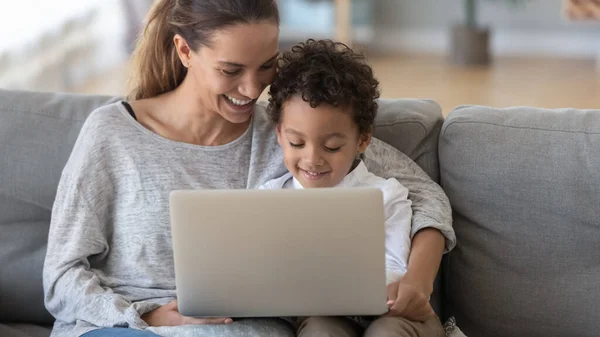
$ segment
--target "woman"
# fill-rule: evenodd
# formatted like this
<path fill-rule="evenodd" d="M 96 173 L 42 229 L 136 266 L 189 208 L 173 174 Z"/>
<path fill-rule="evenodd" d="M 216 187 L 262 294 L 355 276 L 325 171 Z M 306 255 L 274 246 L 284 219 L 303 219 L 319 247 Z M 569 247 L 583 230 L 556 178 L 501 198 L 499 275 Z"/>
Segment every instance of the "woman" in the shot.
<path fill-rule="evenodd" d="M 278 10 L 274 0 L 159 0 L 152 9 L 147 27 L 134 53 L 132 102 L 120 102 L 95 110 L 85 123 L 61 178 L 53 211 L 44 271 L 45 307 L 57 318 L 52 336 L 140 336 L 201 334 L 216 336 L 241 334 L 259 336 L 293 336 L 292 328 L 278 319 L 244 320 L 235 323 L 229 318 L 199 319 L 181 316 L 177 310 L 168 205 L 169 191 L 176 189 L 226 188 L 253 188 L 286 172 L 274 131 L 256 100 L 276 75 L 275 65 L 278 52 Z M 374 141 L 366 155 L 366 163 L 371 171 L 384 177 L 394 176 L 410 189 L 414 212 L 412 251 L 406 276 L 388 289 L 391 298 L 397 298 L 390 314 L 423 321 L 434 313 L 428 301 L 445 244 L 443 231 L 450 247 L 454 241 L 448 202 L 443 192 L 412 162 L 390 146 Z"/>

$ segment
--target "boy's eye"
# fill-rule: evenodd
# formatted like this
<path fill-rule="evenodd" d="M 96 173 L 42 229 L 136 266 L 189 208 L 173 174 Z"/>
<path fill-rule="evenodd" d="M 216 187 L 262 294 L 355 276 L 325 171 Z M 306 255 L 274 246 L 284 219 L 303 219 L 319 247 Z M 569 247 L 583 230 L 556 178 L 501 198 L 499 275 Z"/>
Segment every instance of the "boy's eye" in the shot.
<path fill-rule="evenodd" d="M 300 148 L 305 145 L 303 144 L 297 143 L 293 143 L 291 142 L 289 143 L 292 148 Z"/>
<path fill-rule="evenodd" d="M 223 75 L 231 77 L 234 76 L 238 75 L 240 72 L 240 70 L 229 71 L 227 70 L 222 69 L 220 70 Z"/>
<path fill-rule="evenodd" d="M 327 152 L 338 152 L 341 148 L 343 146 L 341 146 L 333 148 L 329 147 L 324 147 Z"/>

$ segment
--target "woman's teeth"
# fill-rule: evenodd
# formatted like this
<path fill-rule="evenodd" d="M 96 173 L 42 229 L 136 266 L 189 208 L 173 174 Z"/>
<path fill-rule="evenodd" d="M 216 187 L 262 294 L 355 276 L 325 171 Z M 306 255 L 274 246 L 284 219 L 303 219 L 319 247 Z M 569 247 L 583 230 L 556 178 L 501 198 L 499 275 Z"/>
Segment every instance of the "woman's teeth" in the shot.
<path fill-rule="evenodd" d="M 229 96 L 225 95 L 226 98 L 235 105 L 240 106 L 246 105 L 247 104 L 253 101 L 251 100 L 239 100 Z"/>

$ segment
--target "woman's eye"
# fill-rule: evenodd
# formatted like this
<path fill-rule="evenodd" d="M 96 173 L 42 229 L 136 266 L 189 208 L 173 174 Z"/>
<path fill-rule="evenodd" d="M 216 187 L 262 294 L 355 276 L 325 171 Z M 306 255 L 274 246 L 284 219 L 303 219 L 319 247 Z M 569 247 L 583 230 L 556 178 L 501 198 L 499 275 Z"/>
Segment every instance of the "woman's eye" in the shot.
<path fill-rule="evenodd" d="M 292 148 L 301 148 L 304 144 L 297 143 L 293 143 L 291 142 L 289 143 Z"/>
<path fill-rule="evenodd" d="M 274 64 L 275 63 L 269 63 L 271 64 L 267 64 L 260 67 L 261 70 L 268 70 L 272 68 L 273 68 Z"/>
<path fill-rule="evenodd" d="M 338 146 L 340 147 L 331 148 L 333 147 L 325 147 L 325 150 L 329 152 L 338 152 L 341 148 L 343 146 Z"/>
<path fill-rule="evenodd" d="M 240 72 L 240 70 L 229 71 L 227 70 L 222 69 L 221 72 L 223 75 L 231 77 L 231 76 L 235 76 L 239 74 Z"/>

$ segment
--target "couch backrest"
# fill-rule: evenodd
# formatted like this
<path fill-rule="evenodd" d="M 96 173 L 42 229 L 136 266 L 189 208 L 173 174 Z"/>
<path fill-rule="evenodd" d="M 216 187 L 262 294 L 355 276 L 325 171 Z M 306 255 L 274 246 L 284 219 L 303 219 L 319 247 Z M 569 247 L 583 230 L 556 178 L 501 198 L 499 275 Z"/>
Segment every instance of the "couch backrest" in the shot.
<path fill-rule="evenodd" d="M 456 108 L 448 117 L 440 134 L 439 156 L 441 171 L 441 183 L 452 204 L 458 245 L 450 254 L 444 270 L 444 284 L 447 290 L 447 314 L 456 316 L 458 326 L 469 336 L 547 336 L 597 336 L 600 330 L 600 196 L 600 110 L 552 110 L 518 107 L 503 109 L 472 106 Z"/>
<path fill-rule="evenodd" d="M 0 322 L 17 321 L 40 323 L 49 323 L 53 320 L 44 308 L 42 286 L 42 269 L 52 205 L 62 169 L 67 160 L 81 126 L 88 115 L 97 107 L 119 100 L 115 97 L 90 96 L 67 94 L 0 91 L 0 267 Z M 437 154 L 438 136 L 443 120 L 440 107 L 432 101 L 412 100 L 381 100 L 375 136 L 395 146 L 411 157 L 436 181 L 439 176 Z"/>
<path fill-rule="evenodd" d="M 380 100 L 374 136 L 395 147 L 404 153 L 417 163 L 434 181 L 439 182 L 438 141 L 439 133 L 443 124 L 444 120 L 440 106 L 436 102 L 429 100 L 401 99 L 393 100 Z"/>
<path fill-rule="evenodd" d="M 42 289 L 42 266 L 45 255 L 50 214 L 59 178 L 84 120 L 93 109 L 115 100 L 108 97 L 96 97 L 73 95 L 0 91 L 0 271 L 0 321 L 25 321 L 37 323 L 49 323 L 53 320 L 44 308 Z"/>

